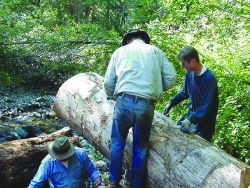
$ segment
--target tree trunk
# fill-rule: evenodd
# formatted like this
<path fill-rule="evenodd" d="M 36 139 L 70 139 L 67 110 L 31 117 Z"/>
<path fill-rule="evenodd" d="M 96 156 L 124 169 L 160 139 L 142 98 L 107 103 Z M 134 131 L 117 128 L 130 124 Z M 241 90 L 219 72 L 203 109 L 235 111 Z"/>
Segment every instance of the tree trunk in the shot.
<path fill-rule="evenodd" d="M 147 171 L 148 175 L 147 181 L 148 187 L 152 188 L 175 187 L 226 187 L 247 187 L 249 184 L 249 166 L 239 161 L 203 139 L 193 134 L 187 134 L 180 132 L 175 123 L 155 110 L 153 126 L 151 134 Z M 95 73 L 86 74 L 82 73 L 71 78 L 61 86 L 56 96 L 56 101 L 53 107 L 58 116 L 64 119 L 75 130 L 93 145 L 93 146 L 107 157 L 109 157 L 110 140 L 112 117 L 114 101 L 107 101 L 105 93 L 103 89 L 103 78 Z M 130 132 L 129 134 L 124 155 L 124 161 L 130 168 L 131 160 L 132 137 Z"/>
<path fill-rule="evenodd" d="M 39 166 L 41 161 L 47 154 L 47 145 L 49 142 L 54 140 L 57 136 L 61 135 L 72 136 L 72 131 L 68 128 L 64 128 L 56 132 L 43 137 L 37 137 L 7 142 L 0 144 L 0 188 L 16 188 L 27 187 L 30 181 L 35 174 Z M 76 144 L 76 140 L 70 139 Z"/>

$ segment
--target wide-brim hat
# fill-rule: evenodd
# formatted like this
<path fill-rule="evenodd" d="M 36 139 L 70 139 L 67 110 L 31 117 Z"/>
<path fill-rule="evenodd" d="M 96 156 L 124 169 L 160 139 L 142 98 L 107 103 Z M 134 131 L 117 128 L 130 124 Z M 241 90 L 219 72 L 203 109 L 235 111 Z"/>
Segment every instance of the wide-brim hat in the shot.
<path fill-rule="evenodd" d="M 146 44 L 149 44 L 150 42 L 150 38 L 148 34 L 147 33 L 147 32 L 137 29 L 133 29 L 135 30 L 131 30 L 127 33 L 125 35 L 123 38 L 122 42 L 122 46 L 127 45 L 130 39 L 132 39 L 134 37 L 142 38 Z"/>
<path fill-rule="evenodd" d="M 53 142 L 49 143 L 48 148 L 48 152 L 50 156 L 58 160 L 64 160 L 70 157 L 74 154 L 75 150 L 75 148 L 73 144 L 69 141 L 68 137 L 61 135 L 62 136 L 58 136 Z"/>

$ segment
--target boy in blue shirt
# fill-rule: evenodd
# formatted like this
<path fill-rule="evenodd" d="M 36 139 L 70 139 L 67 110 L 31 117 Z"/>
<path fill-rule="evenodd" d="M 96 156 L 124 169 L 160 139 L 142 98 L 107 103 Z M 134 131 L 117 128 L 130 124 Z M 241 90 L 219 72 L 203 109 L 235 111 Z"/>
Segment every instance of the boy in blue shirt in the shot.
<path fill-rule="evenodd" d="M 64 188 L 68 187 L 73 188 L 80 188 L 85 187 L 85 183 L 84 178 L 87 175 L 91 180 L 95 182 L 96 187 L 100 188 L 104 188 L 101 177 L 99 172 L 91 161 L 86 153 L 83 149 L 75 147 L 73 145 L 66 136 L 58 136 L 53 142 L 48 145 L 48 155 L 43 159 L 39 168 L 36 174 L 33 179 L 32 179 L 28 188 L 38 188 L 43 187 L 43 183 L 49 180 L 51 187 L 58 188 Z"/>
<path fill-rule="evenodd" d="M 213 73 L 200 63 L 198 52 L 196 49 L 190 46 L 186 46 L 179 51 L 178 58 L 182 65 L 186 70 L 186 76 L 184 85 L 180 92 L 171 99 L 164 109 L 163 114 L 168 115 L 171 108 L 186 99 L 189 99 L 189 107 L 188 112 L 184 116 L 178 123 L 180 125 L 183 132 L 193 132 L 197 134 L 211 143 L 213 132 L 214 134 L 215 128 L 216 118 L 218 110 L 218 91 L 216 79 Z"/>

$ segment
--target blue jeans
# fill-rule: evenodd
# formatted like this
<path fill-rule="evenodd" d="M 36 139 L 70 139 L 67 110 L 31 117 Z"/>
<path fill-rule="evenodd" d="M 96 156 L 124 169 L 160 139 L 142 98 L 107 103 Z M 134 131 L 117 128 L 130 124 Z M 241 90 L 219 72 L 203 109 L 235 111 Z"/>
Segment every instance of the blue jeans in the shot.
<path fill-rule="evenodd" d="M 154 116 L 154 105 L 147 103 L 149 102 L 139 100 L 126 96 L 117 96 L 116 103 L 113 116 L 113 120 L 111 136 L 111 143 L 110 154 L 111 152 L 109 173 L 110 175 L 109 180 L 118 183 L 121 179 L 121 175 L 123 155 L 124 150 L 129 129 L 132 127 L 133 129 L 133 156 L 131 176 L 131 188 L 138 188 L 143 187 L 144 179 L 146 170 L 147 156 L 148 147 L 153 118 Z"/>

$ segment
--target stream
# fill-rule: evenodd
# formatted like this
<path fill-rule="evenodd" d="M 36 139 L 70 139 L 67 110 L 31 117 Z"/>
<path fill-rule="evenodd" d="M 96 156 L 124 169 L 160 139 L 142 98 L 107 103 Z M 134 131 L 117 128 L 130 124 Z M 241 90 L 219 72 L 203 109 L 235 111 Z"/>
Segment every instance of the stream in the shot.
<path fill-rule="evenodd" d="M 55 112 L 51 110 L 51 106 L 54 101 L 54 96 L 56 95 L 56 91 L 34 90 L 23 89 L 17 88 L 9 88 L 0 86 L 0 144 L 4 142 L 9 141 L 45 135 L 49 134 L 58 130 L 68 125 L 56 116 Z M 101 155 L 94 147 L 81 137 L 74 133 L 74 136 L 78 137 L 79 140 L 82 147 L 88 154 L 91 160 L 95 163 L 97 167 L 100 171 L 104 180 L 107 181 L 108 177 L 108 160 Z"/>
<path fill-rule="evenodd" d="M 54 101 L 55 92 L 51 91 L 32 91 L 14 88 L 10 88 L 0 87 L 0 143 L 2 142 L 20 139 L 25 138 L 34 137 L 43 134 L 48 134 L 56 131 L 67 125 L 63 121 L 57 118 L 55 113 L 50 108 Z"/>

